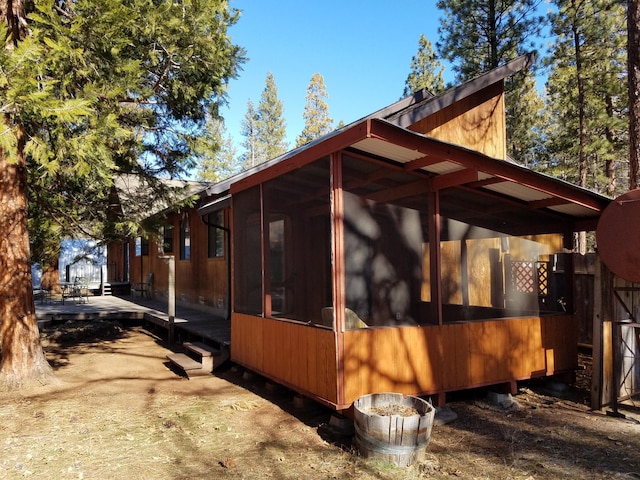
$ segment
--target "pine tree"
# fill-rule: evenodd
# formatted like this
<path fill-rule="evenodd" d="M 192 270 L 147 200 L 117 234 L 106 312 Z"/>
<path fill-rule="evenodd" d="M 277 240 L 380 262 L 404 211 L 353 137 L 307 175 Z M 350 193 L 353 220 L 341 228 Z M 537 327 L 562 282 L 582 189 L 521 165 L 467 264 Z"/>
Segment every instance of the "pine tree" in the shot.
<path fill-rule="evenodd" d="M 329 115 L 329 109 L 325 100 L 328 96 L 325 85 L 323 76 L 316 72 L 311 78 L 310 82 L 307 88 L 306 102 L 303 114 L 305 125 L 303 130 L 296 140 L 296 146 L 300 146 L 329 133 L 333 130 L 333 120 Z"/>
<path fill-rule="evenodd" d="M 33 238 L 58 240 L 60 233 L 105 238 L 121 235 L 137 228 L 134 221 L 117 213 L 112 206 L 114 177 L 122 172 L 143 175 L 155 186 L 153 174 L 178 175 L 190 166 L 192 135 L 224 98 L 226 85 L 243 60 L 243 50 L 231 43 L 226 32 L 239 16 L 223 1 L 182 2 L 134 0 L 94 0 L 28 1 L 0 2 L 0 17 L 5 48 L 0 50 L 0 103 L 2 110 L 3 132 L 0 138 L 0 331 L 2 346 L 0 379 L 11 388 L 33 381 L 47 381 L 52 376 L 40 346 L 31 285 L 30 258 L 38 258 L 38 252 L 30 252 L 28 224 L 39 229 Z M 51 240 L 33 243 L 42 247 L 52 245 Z M 158 189 L 152 201 L 167 193 Z"/>
<path fill-rule="evenodd" d="M 436 6 L 444 12 L 439 29 L 441 39 L 436 45 L 443 58 L 451 61 L 458 81 L 465 81 L 494 68 L 535 47 L 533 39 L 539 34 L 543 18 L 535 13 L 542 0 L 439 0 Z"/>
<path fill-rule="evenodd" d="M 627 98 L 622 79 L 626 76 L 625 68 L 624 27 L 625 13 L 622 5 L 604 0 L 558 0 L 556 4 L 557 10 L 551 17 L 555 40 L 550 61 L 551 71 L 547 84 L 549 95 L 549 104 L 552 109 L 555 135 L 549 138 L 549 155 L 554 165 L 561 165 L 568 180 L 587 188 L 613 195 L 617 188 L 618 171 L 628 152 L 627 142 L 628 128 L 626 118 Z M 580 253 L 586 253 L 586 232 L 579 232 L 575 246 Z"/>
<path fill-rule="evenodd" d="M 627 17 L 627 26 L 628 30 L 627 37 L 628 70 L 629 122 L 629 177 L 628 186 L 629 190 L 638 188 L 640 180 L 640 8 L 637 0 L 628 0 Z"/>
<path fill-rule="evenodd" d="M 237 151 L 232 137 L 227 132 L 223 121 L 220 119 L 209 118 L 204 132 L 197 140 L 193 148 L 194 154 L 196 156 L 197 170 L 197 177 L 199 181 L 214 183 L 229 177 L 239 171 L 236 158 Z"/>
<path fill-rule="evenodd" d="M 266 155 L 262 149 L 259 139 L 258 127 L 259 117 L 258 113 L 255 109 L 253 102 L 249 99 L 247 102 L 247 111 L 241 125 L 241 133 L 244 138 L 242 145 L 245 150 L 241 157 L 242 167 L 245 170 L 253 167 L 267 160 Z"/>
<path fill-rule="evenodd" d="M 542 0 L 439 0 L 437 5 L 444 13 L 439 30 L 442 39 L 436 45 L 442 57 L 450 61 L 456 74 L 456 80 L 460 82 L 468 80 L 497 67 L 518 56 L 535 49 L 535 39 L 539 35 L 544 19 L 536 13 Z M 526 107 L 521 104 L 523 95 L 530 92 L 529 85 L 532 81 L 531 72 L 525 71 L 509 77 L 505 83 L 506 96 L 508 152 L 516 160 L 523 163 L 532 155 L 528 150 L 531 140 L 527 134 L 524 138 L 518 136 L 526 132 L 536 131 L 538 127 L 530 122 L 538 118 L 537 111 L 540 102 L 532 99 L 532 103 Z M 525 107 L 532 110 L 525 115 Z"/>
<path fill-rule="evenodd" d="M 514 159 L 525 165 L 532 165 L 536 163 L 539 152 L 539 145 L 543 137 L 543 131 L 546 124 L 543 119 L 544 113 L 544 101 L 537 88 L 534 76 L 530 73 L 522 77 L 521 82 L 511 94 L 513 98 L 518 97 L 519 101 L 510 102 L 507 112 L 506 123 L 507 131 L 511 133 L 507 137 L 507 150 Z"/>
<path fill-rule="evenodd" d="M 405 87 L 403 93 L 405 97 L 425 88 L 434 95 L 441 93 L 445 88 L 443 75 L 444 67 L 438 59 L 430 41 L 422 33 L 419 40 L 419 46 L 417 54 L 412 59 L 411 66 L 411 71 L 405 82 Z"/>
<path fill-rule="evenodd" d="M 550 59 L 550 73 L 547 85 L 549 105 L 553 112 L 552 120 L 557 123 L 556 134 L 549 142 L 549 154 L 565 161 L 555 160 L 556 164 L 565 163 L 567 179 L 581 186 L 591 188 L 613 196 L 616 192 L 618 172 L 628 152 L 627 143 L 628 135 L 626 119 L 627 95 L 622 80 L 626 75 L 624 34 L 625 14 L 623 5 L 600 0 L 581 1 L 573 0 L 560 0 L 556 2 L 557 12 L 550 17 L 555 38 Z"/>
<path fill-rule="evenodd" d="M 256 125 L 258 143 L 260 152 L 264 152 L 264 160 L 270 160 L 279 156 L 286 152 L 289 146 L 286 140 L 286 122 L 283 116 L 283 105 L 281 101 L 278 97 L 278 92 L 274 76 L 270 71 L 266 76 L 265 86 L 258 105 L 258 113 Z"/>

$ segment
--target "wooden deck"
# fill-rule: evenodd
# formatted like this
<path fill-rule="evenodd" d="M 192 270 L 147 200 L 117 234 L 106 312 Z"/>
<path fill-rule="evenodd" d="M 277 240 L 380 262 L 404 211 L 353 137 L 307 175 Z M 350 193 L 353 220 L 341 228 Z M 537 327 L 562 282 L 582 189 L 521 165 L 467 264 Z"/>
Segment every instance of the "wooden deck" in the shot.
<path fill-rule="evenodd" d="M 54 322 L 73 320 L 85 320 L 89 321 L 98 319 L 146 321 L 164 328 L 169 329 L 169 320 L 167 312 L 167 303 L 160 300 L 110 296 L 95 296 L 89 298 L 88 303 L 78 303 L 67 300 L 64 304 L 59 301 L 43 302 L 36 300 L 36 315 L 39 323 Z M 231 336 L 230 320 L 195 309 L 177 305 L 174 326 L 176 333 L 186 333 L 190 337 L 196 337 L 213 342 L 221 346 L 230 346 Z"/>

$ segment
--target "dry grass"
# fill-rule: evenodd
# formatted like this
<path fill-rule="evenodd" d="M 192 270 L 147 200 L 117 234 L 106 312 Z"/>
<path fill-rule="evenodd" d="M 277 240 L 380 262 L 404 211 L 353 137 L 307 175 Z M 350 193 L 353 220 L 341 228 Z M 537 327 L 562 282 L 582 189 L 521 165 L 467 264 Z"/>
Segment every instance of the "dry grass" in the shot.
<path fill-rule="evenodd" d="M 58 334 L 47 335 L 44 346 L 62 384 L 0 395 L 0 478 L 115 479 L 199 479 L 218 478 L 241 479 L 367 479 L 456 478 L 473 479 L 640 478 L 634 472 L 640 471 L 640 425 L 588 411 L 579 401 L 555 399 L 525 388 L 517 398 L 521 408 L 509 413 L 490 408 L 478 398 L 452 399 L 451 406 L 460 418 L 449 425 L 435 427 L 425 461 L 412 467 L 400 468 L 360 458 L 351 447 L 351 438 L 339 436 L 327 426 L 331 412 L 313 403 L 295 409 L 293 393 L 284 388 L 269 386 L 257 375 L 246 379 L 240 369 L 229 368 L 215 376 L 194 380 L 183 380 L 163 364 L 166 351 L 160 340 L 139 327 L 121 328 L 111 323 L 82 331 L 58 327 Z"/>

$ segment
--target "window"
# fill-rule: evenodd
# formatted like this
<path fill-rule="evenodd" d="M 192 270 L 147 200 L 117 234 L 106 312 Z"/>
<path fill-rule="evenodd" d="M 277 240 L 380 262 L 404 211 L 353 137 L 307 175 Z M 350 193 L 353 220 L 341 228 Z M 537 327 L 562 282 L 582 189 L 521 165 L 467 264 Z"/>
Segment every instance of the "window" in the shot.
<path fill-rule="evenodd" d="M 225 236 L 224 213 L 223 209 L 215 212 L 208 214 L 207 218 L 208 232 L 208 258 L 224 258 L 224 242 Z"/>
<path fill-rule="evenodd" d="M 163 253 L 173 253 L 174 242 L 173 241 L 173 225 L 165 225 L 163 228 L 163 242 L 162 249 Z"/>
<path fill-rule="evenodd" d="M 149 243 L 148 239 L 141 237 L 137 237 L 135 240 L 135 256 L 148 256 L 149 252 Z"/>
<path fill-rule="evenodd" d="M 183 215 L 182 220 L 180 224 L 180 260 L 190 260 L 190 232 L 189 217 L 186 211 Z"/>

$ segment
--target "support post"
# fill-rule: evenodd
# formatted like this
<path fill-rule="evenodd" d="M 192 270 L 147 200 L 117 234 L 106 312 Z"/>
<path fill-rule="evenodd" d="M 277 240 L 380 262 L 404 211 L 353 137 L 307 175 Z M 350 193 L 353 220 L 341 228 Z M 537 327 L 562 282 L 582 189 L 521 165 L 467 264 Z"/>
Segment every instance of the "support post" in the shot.
<path fill-rule="evenodd" d="M 175 256 L 171 255 L 165 255 L 158 257 L 164 260 L 168 265 L 168 307 L 167 311 L 168 315 L 168 344 L 173 346 L 174 340 L 175 310 Z"/>

